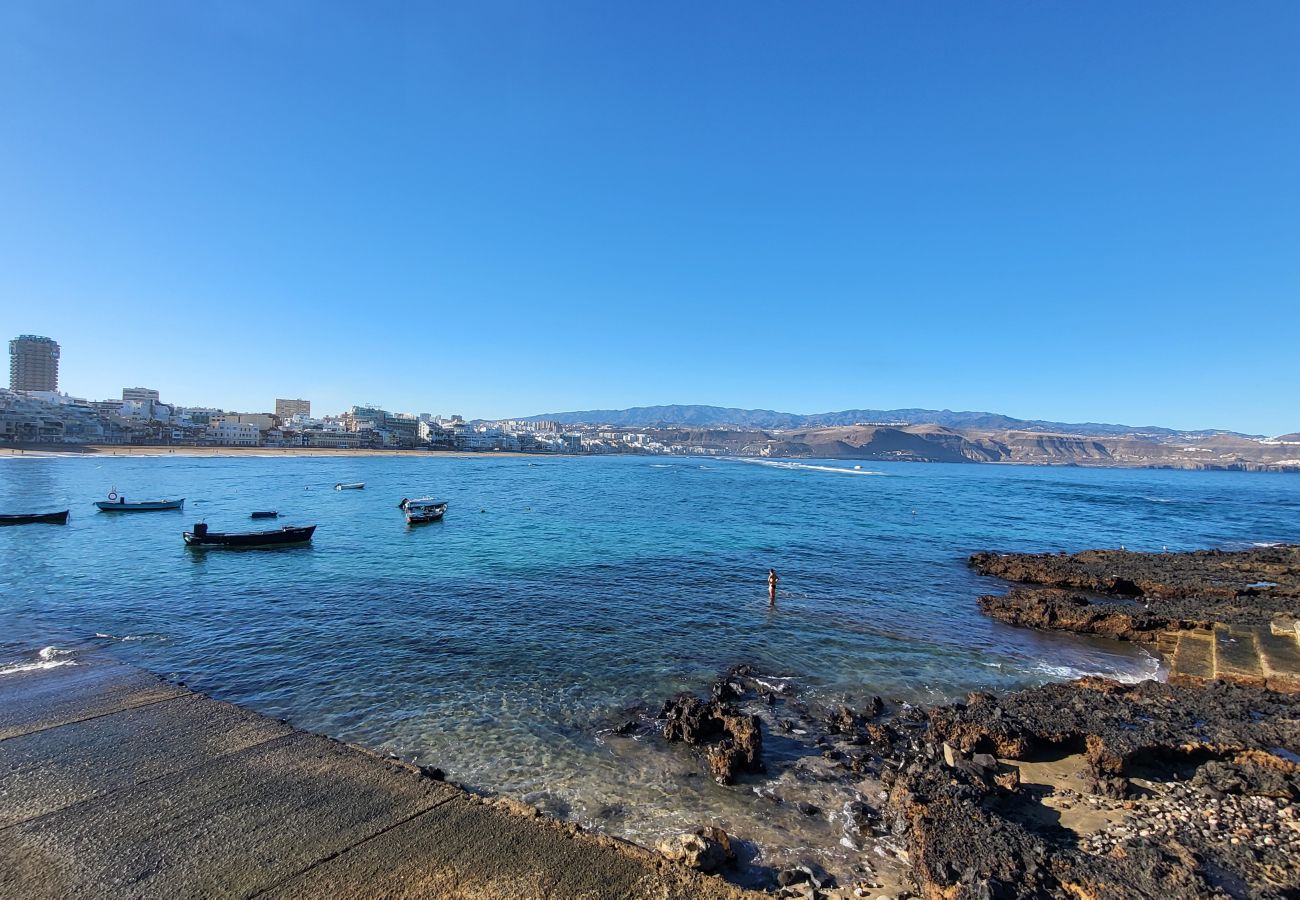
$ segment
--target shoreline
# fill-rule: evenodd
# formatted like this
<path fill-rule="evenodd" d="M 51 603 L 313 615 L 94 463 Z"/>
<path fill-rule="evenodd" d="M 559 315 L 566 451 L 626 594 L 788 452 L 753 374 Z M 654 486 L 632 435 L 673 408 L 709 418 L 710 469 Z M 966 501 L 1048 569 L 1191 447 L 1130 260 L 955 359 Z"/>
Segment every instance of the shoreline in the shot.
<path fill-rule="evenodd" d="M 1187 895 L 1206 893 L 1219 869 L 1251 886 L 1254 897 L 1277 898 L 1275 875 L 1300 888 L 1300 678 L 1300 544 L 1278 544 L 1241 551 L 1026 553 L 976 553 L 967 562 L 978 573 L 1001 579 L 1006 594 L 980 597 L 982 612 L 1007 624 L 1127 640 L 1145 645 L 1172 669 L 1169 680 L 1128 684 L 1096 676 L 913 706 L 894 700 L 831 708 L 775 675 L 737 665 L 697 696 L 669 697 L 660 711 L 641 705 L 630 719 L 611 720 L 609 740 L 627 739 L 694 764 L 687 778 L 709 778 L 759 802 L 760 816 L 728 837 L 709 813 L 687 812 L 695 833 L 663 833 L 637 844 L 747 887 L 801 887 L 781 897 L 844 898 L 887 886 L 891 897 L 1045 896 L 1073 885 L 1086 885 L 1084 896 L 1145 895 L 1165 881 Z M 804 823 L 809 840 L 780 842 L 770 827 L 777 818 Z M 1178 853 L 1183 845 L 1211 861 L 1208 871 Z M 498 799 L 534 819 L 543 815 L 512 800 Z"/>
<path fill-rule="evenodd" d="M 59 450 L 45 445 L 38 449 L 5 447 L 0 449 L 0 457 L 61 458 L 92 457 L 235 458 L 241 457 L 268 458 L 286 457 L 290 458 L 385 457 L 454 458 L 569 458 L 575 454 L 545 453 L 529 453 L 514 451 L 463 451 L 387 449 L 291 448 L 257 447 L 149 446 L 87 445 L 64 445 Z"/>
<path fill-rule="evenodd" d="M 758 896 L 725 882 L 670 863 L 644 847 L 553 820 L 516 801 L 478 797 L 430 766 L 419 766 L 291 726 L 121 662 L 93 658 L 0 681 L 0 790 L 9 801 L 0 814 L 6 840 L 0 848 L 0 893 L 31 897 L 108 896 L 125 885 L 145 896 L 480 896 L 484 897 L 599 896 L 724 900 Z"/>
<path fill-rule="evenodd" d="M 788 456 L 778 457 L 738 456 L 730 454 L 670 454 L 635 452 L 601 453 L 597 454 L 579 453 L 405 449 L 267 447 L 131 445 L 40 444 L 20 447 L 0 445 L 0 458 L 193 458 L 344 458 L 383 457 L 458 458 L 609 458 L 613 457 L 694 458 L 730 459 L 748 462 L 781 462 L 798 463 L 808 460 L 827 460 L 846 463 L 890 463 L 963 465 L 1014 468 L 1193 472 L 1240 472 L 1252 474 L 1300 474 L 1300 466 L 1247 462 L 1219 465 L 1197 463 L 1184 465 L 1167 462 L 1117 464 L 1084 460 L 1059 461 L 993 460 L 984 461 L 968 460 L 962 462 L 911 458 L 885 458 L 869 456 Z"/>

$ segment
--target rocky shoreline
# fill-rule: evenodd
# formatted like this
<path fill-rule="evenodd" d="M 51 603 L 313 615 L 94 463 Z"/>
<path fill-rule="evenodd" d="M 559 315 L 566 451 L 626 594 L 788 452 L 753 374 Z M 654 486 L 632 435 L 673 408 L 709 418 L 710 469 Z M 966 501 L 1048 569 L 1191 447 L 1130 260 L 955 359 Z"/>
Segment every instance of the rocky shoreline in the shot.
<path fill-rule="evenodd" d="M 1278 618 L 1300 619 L 1300 546 L 1280 545 L 1233 552 L 1212 550 L 1183 553 L 1141 553 L 1123 550 L 1096 550 L 1073 554 L 1014 554 L 976 553 L 969 564 L 979 573 L 1018 583 L 1008 594 L 980 597 L 981 610 L 994 618 L 1013 625 L 1095 634 L 1127 640 L 1154 641 L 1163 631 L 1211 627 L 1215 624 L 1267 627 Z"/>
<path fill-rule="evenodd" d="M 774 810 L 824 819 L 858 861 L 829 871 L 813 852 L 803 862 L 771 867 L 738 836 L 710 824 L 661 842 L 659 852 L 679 862 L 782 897 L 1064 898 L 1169 897 L 1300 898 L 1300 693 L 1222 680 L 1180 685 L 1149 680 L 1132 686 L 1094 677 L 996 696 L 976 691 L 962 702 L 922 708 L 874 699 L 860 709 L 809 704 L 747 665 L 726 671 L 705 699 L 684 694 L 668 700 L 656 717 L 622 723 L 614 732 L 686 744 L 716 781 L 769 794 Z M 1266 547 L 1238 553 L 1145 554 L 1098 550 L 1071 556 L 977 554 L 970 563 L 985 574 L 1032 583 L 1001 598 L 981 598 L 982 607 L 1002 621 L 1148 641 L 1170 628 L 1268 625 L 1300 612 L 1300 547 Z M 765 770 L 764 739 L 793 742 L 804 755 Z"/>

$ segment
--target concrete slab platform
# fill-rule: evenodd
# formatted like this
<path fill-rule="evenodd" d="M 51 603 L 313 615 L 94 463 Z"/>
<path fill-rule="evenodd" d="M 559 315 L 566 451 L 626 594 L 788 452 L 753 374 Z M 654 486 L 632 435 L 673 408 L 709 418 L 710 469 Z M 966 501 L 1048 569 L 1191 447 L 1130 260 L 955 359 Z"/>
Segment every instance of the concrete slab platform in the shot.
<path fill-rule="evenodd" d="M 1175 651 L 1171 659 L 1168 678 L 1171 682 L 1188 681 L 1201 681 L 1213 678 L 1213 657 L 1214 649 L 1211 639 L 1205 635 L 1187 631 L 1179 633 Z"/>
<path fill-rule="evenodd" d="M 0 828 L 26 821 L 72 804 L 138 784 L 292 733 L 292 726 L 190 693 L 169 699 L 0 741 Z"/>
<path fill-rule="evenodd" d="M 9 675 L 0 680 L 0 741 L 10 738 L 167 699 L 189 693 L 185 687 L 165 682 L 152 675 L 121 665 L 75 664 L 46 670 Z"/>
<path fill-rule="evenodd" d="M 705 879 L 627 844 L 614 853 L 602 852 L 612 839 L 576 834 L 557 823 L 529 819 L 464 795 L 325 862 L 268 895 L 279 900 L 369 897 L 375 884 L 385 885 L 385 897 L 402 898 L 432 897 L 498 900 L 532 897 L 597 898 L 742 898 L 744 894 L 719 879 Z"/>
<path fill-rule="evenodd" d="M 1253 631 L 1216 624 L 1214 632 L 1214 661 L 1216 678 L 1262 687 L 1265 681 Z"/>
<path fill-rule="evenodd" d="M 31 897 L 245 897 L 283 881 L 325 859 L 458 795 L 458 790 L 320 736 L 295 733 L 144 784 L 75 805 L 0 831 L 0 895 Z"/>
<path fill-rule="evenodd" d="M 1278 690 L 1292 692 L 1300 689 L 1300 645 L 1294 637 L 1280 635 L 1271 631 L 1262 630 L 1255 636 L 1268 687 Z"/>
<path fill-rule="evenodd" d="M 474 798 L 455 786 L 426 778 L 415 767 L 322 737 L 308 734 L 123 666 L 88 662 L 0 680 L 0 843 L 0 898 L 183 898 L 348 896 L 741 898 L 755 895 L 673 864 L 648 851 Z"/>

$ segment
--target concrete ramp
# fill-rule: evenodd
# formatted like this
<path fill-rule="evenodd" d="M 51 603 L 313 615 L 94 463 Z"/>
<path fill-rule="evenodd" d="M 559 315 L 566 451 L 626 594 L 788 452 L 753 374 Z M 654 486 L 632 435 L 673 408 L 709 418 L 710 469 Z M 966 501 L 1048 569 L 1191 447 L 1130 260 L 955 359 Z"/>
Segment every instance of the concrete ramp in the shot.
<path fill-rule="evenodd" d="M 116 663 L 94 661 L 0 677 L 0 896 L 17 898 L 200 897 L 558 897 L 737 898 L 749 895 L 721 881 L 669 864 L 648 851 L 473 797 L 452 785 L 426 778 L 416 768 L 265 718 Z"/>

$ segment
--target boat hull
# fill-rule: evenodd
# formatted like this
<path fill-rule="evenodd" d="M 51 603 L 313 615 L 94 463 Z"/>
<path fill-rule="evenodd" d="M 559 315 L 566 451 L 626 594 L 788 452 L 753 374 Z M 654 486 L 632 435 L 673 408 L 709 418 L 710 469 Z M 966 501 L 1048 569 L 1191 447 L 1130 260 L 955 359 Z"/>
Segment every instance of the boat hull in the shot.
<path fill-rule="evenodd" d="M 250 514 L 250 518 L 255 519 L 269 519 L 278 518 L 279 514 L 278 511 L 255 511 Z"/>
<path fill-rule="evenodd" d="M 54 524 L 63 525 L 67 523 L 69 511 L 65 510 L 59 512 L 35 514 L 0 515 L 0 526 L 31 524 Z"/>
<path fill-rule="evenodd" d="M 138 512 L 176 510 L 181 510 L 185 501 L 183 497 L 179 500 L 155 501 L 128 503 L 109 501 L 98 501 L 94 503 L 101 512 Z"/>
<path fill-rule="evenodd" d="M 306 544 L 310 542 L 317 526 L 302 527 L 287 526 L 273 531 L 241 533 L 221 533 L 209 532 L 202 534 L 184 531 L 183 538 L 187 546 L 199 549 L 246 549 L 280 547 Z"/>
<path fill-rule="evenodd" d="M 448 506 L 447 502 L 435 500 L 434 498 L 425 497 L 412 499 L 404 498 L 399 506 L 403 511 L 408 525 L 423 524 L 442 520 Z"/>
<path fill-rule="evenodd" d="M 335 491 L 352 490 L 359 490 L 364 489 L 364 483 L 339 483 L 335 485 Z"/>

